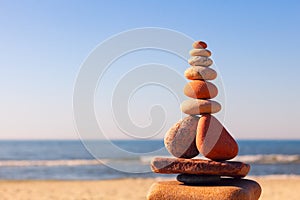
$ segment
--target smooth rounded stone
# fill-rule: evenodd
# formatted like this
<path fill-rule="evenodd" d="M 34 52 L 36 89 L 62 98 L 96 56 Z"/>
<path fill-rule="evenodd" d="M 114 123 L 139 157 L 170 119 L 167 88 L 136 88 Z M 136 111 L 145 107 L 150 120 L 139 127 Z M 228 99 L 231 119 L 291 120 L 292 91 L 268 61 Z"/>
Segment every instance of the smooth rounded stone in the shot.
<path fill-rule="evenodd" d="M 220 182 L 215 185 L 201 186 L 195 186 L 185 185 L 177 181 L 163 181 L 154 183 L 150 188 L 147 195 L 147 200 L 198 200 L 202 199 L 209 200 L 258 200 L 261 194 L 262 189 L 258 183 L 254 181 L 246 179 L 238 179 L 222 178 Z"/>
<path fill-rule="evenodd" d="M 203 49 L 207 48 L 207 44 L 205 42 L 201 41 L 196 41 L 192 44 L 193 48 L 198 49 Z"/>
<path fill-rule="evenodd" d="M 212 53 L 210 53 L 212 52 L 206 49 L 193 49 L 191 50 L 190 50 L 189 54 L 192 56 L 203 56 L 207 57 L 211 56 Z"/>
<path fill-rule="evenodd" d="M 193 98 L 202 99 L 210 99 L 216 97 L 218 93 L 218 89 L 217 88 L 214 84 L 207 81 L 199 80 L 193 80 L 185 85 L 184 90 L 184 94 L 189 97 Z"/>
<path fill-rule="evenodd" d="M 201 66 L 208 67 L 212 65 L 213 63 L 212 59 L 208 58 L 210 57 L 198 56 L 192 56 L 188 61 L 189 64 L 193 66 Z"/>
<path fill-rule="evenodd" d="M 198 155 L 199 153 L 195 143 L 197 127 L 199 119 L 199 117 L 195 116 L 188 116 L 178 122 L 172 127 L 169 129 L 165 136 L 164 141 L 165 146 L 168 151 L 174 156 L 180 158 L 192 158 Z"/>
<path fill-rule="evenodd" d="M 217 182 L 219 182 L 221 177 L 217 175 L 203 175 L 185 174 L 180 174 L 176 177 L 177 181 L 178 181 L 183 183 L 187 185 L 198 185 L 213 184 Z"/>
<path fill-rule="evenodd" d="M 180 106 L 181 107 L 181 111 L 189 115 L 199 115 L 212 113 L 216 113 L 220 111 L 221 110 L 221 106 L 218 102 L 210 100 L 200 99 L 189 99 L 184 101 L 183 101 Z"/>
<path fill-rule="evenodd" d="M 157 157 L 152 160 L 151 164 L 151 168 L 153 172 L 157 173 L 168 174 L 186 174 L 207 175 L 211 175 L 226 176 L 239 178 L 247 175 L 250 169 L 250 165 L 241 162 L 229 161 L 216 161 L 201 159 L 193 159 L 175 158 L 171 158 Z"/>
<path fill-rule="evenodd" d="M 203 114 L 200 119 L 198 123 L 196 140 L 196 144 L 198 149 L 203 156 L 212 160 L 219 161 L 225 160 L 229 160 L 235 157 L 238 153 L 238 145 L 234 139 L 220 122 L 213 116 L 209 114 Z"/>
<path fill-rule="evenodd" d="M 213 80 L 217 77 L 217 73 L 214 69 L 206 67 L 200 66 L 191 66 L 185 70 L 184 74 L 187 79 L 194 80 Z"/>

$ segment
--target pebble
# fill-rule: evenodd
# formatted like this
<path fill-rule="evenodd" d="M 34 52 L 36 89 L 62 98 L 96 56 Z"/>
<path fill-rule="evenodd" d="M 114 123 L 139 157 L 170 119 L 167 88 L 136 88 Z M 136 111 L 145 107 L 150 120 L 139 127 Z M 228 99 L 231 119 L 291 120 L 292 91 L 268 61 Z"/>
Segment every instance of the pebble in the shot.
<path fill-rule="evenodd" d="M 199 115 L 212 113 L 216 113 L 220 111 L 221 110 L 221 106 L 218 102 L 210 100 L 200 99 L 189 99 L 182 102 L 180 108 L 181 106 L 181 111 L 189 115 Z"/>
<path fill-rule="evenodd" d="M 171 158 L 157 157 L 152 160 L 151 164 L 151 168 L 153 172 L 157 173 L 168 174 L 187 174 L 206 175 L 210 175 L 227 176 L 236 178 L 240 178 L 246 176 L 250 169 L 249 165 L 241 162 L 227 161 L 215 161 L 203 159 L 193 159 L 175 158 Z"/>
<path fill-rule="evenodd" d="M 167 150 L 174 156 L 180 158 L 192 158 L 198 155 L 200 153 L 197 149 L 195 141 L 196 137 L 197 125 L 198 125 L 199 117 L 195 116 L 188 116 L 178 122 L 172 127 L 169 130 L 166 134 L 164 139 L 164 143 Z"/>
<path fill-rule="evenodd" d="M 193 48 L 198 49 L 203 49 L 207 48 L 207 44 L 205 42 L 201 41 L 196 41 L 192 44 Z"/>
<path fill-rule="evenodd" d="M 211 56 L 212 53 L 210 53 L 212 52 L 206 49 L 193 49 L 191 50 L 190 50 L 189 54 L 192 56 L 203 56 L 207 57 Z"/>
<path fill-rule="evenodd" d="M 203 114 L 198 123 L 196 140 L 196 144 L 199 151 L 203 156 L 212 160 L 218 161 L 229 160 L 235 157 L 238 153 L 238 146 L 235 140 L 217 119 L 213 116 L 208 114 Z"/>
<path fill-rule="evenodd" d="M 188 61 L 189 64 L 193 66 L 201 66 L 208 67 L 212 65 L 213 63 L 212 59 L 208 58 L 210 57 L 198 56 L 192 56 Z"/>
<path fill-rule="evenodd" d="M 219 182 L 221 177 L 218 175 L 203 175 L 185 174 L 180 174 L 176 177 L 177 181 L 178 181 L 183 183 L 187 185 L 198 185 L 213 184 Z"/>
<path fill-rule="evenodd" d="M 217 88 L 214 84 L 207 81 L 199 80 L 193 80 L 185 85 L 184 90 L 184 94 L 189 97 L 193 98 L 202 99 L 210 99 L 216 97 L 218 93 L 218 89 Z"/>
<path fill-rule="evenodd" d="M 161 181 L 153 184 L 150 189 L 147 195 L 147 200 L 198 200 L 202 199 L 219 200 L 258 200 L 261 194 L 262 190 L 260 186 L 257 182 L 251 180 L 243 179 L 238 179 L 222 178 L 220 182 L 214 186 L 209 185 L 193 186 L 187 186 L 177 181 Z"/>
<path fill-rule="evenodd" d="M 206 67 L 200 66 L 191 66 L 185 70 L 184 74 L 187 79 L 194 80 L 213 80 L 217 77 L 217 73 L 214 69 Z"/>

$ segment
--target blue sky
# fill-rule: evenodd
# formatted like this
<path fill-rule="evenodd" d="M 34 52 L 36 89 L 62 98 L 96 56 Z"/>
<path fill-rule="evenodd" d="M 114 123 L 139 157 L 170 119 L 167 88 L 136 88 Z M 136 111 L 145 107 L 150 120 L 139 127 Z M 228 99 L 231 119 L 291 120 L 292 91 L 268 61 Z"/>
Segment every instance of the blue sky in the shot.
<path fill-rule="evenodd" d="M 113 35 L 132 28 L 151 27 L 159 27 L 171 29 L 181 32 L 195 39 L 201 39 L 207 42 L 210 49 L 213 53 L 213 58 L 221 73 L 226 93 L 226 112 L 225 125 L 236 138 L 261 138 L 266 139 L 295 138 L 300 139 L 300 127 L 298 121 L 300 117 L 300 107 L 299 103 L 300 91 L 300 63 L 299 59 L 300 53 L 300 18 L 299 14 L 300 6 L 299 1 L 232 1 L 80 1 L 5 1 L 1 0 L 0 5 L 0 84 L 1 91 L 0 108 L 1 125 L 0 130 L 0 139 L 74 139 L 78 138 L 74 125 L 72 109 L 72 94 L 75 80 L 81 64 L 88 55 L 100 42 Z"/>

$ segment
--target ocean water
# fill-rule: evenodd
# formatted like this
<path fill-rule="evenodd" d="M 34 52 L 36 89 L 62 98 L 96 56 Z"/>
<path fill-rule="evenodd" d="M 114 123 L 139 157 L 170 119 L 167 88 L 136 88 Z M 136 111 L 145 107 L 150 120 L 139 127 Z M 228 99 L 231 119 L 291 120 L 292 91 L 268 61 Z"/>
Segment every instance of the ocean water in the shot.
<path fill-rule="evenodd" d="M 169 177 L 173 175 L 161 175 L 150 172 L 149 164 L 151 159 L 155 156 L 171 156 L 164 148 L 163 140 L 148 140 L 146 141 L 113 141 L 114 145 L 133 154 L 129 156 L 107 151 L 101 161 L 96 159 L 88 152 L 80 141 L 0 141 L 0 179 L 49 179 L 72 180 L 82 180 L 107 179 L 133 177 L 156 177 L 160 176 Z M 245 162 L 251 165 L 251 169 L 249 175 L 259 176 L 268 175 L 300 175 L 300 140 L 240 140 L 238 143 L 240 148 L 238 157 L 234 160 Z M 96 146 L 100 147 L 100 151 L 106 151 L 105 144 L 100 141 L 94 142 Z M 154 151 L 159 149 L 163 149 L 159 155 L 153 154 L 149 155 L 145 154 L 141 156 L 141 153 L 146 153 Z M 145 173 L 131 173 L 125 172 L 132 168 L 138 171 L 142 171 Z M 116 166 L 118 170 L 111 168 L 111 166 Z"/>

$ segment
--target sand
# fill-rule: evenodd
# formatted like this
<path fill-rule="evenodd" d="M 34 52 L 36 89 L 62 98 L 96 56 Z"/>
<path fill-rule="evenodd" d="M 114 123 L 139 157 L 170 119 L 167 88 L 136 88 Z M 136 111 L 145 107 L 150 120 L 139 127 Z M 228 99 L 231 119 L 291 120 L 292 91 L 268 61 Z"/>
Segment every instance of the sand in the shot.
<path fill-rule="evenodd" d="M 145 199 L 146 194 L 151 184 L 159 179 L 145 179 L 139 178 L 137 179 L 121 179 L 115 180 L 93 181 L 50 181 L 52 180 L 38 181 L 28 180 L 22 181 L 8 181 L 4 180 L 0 181 L 0 200 L 48 200 L 52 199 L 65 200 L 92 200 L 96 199 L 111 200 L 136 200 Z M 300 200 L 300 176 L 295 177 L 250 177 L 260 183 L 263 189 L 262 195 L 260 199 L 267 200 Z"/>

